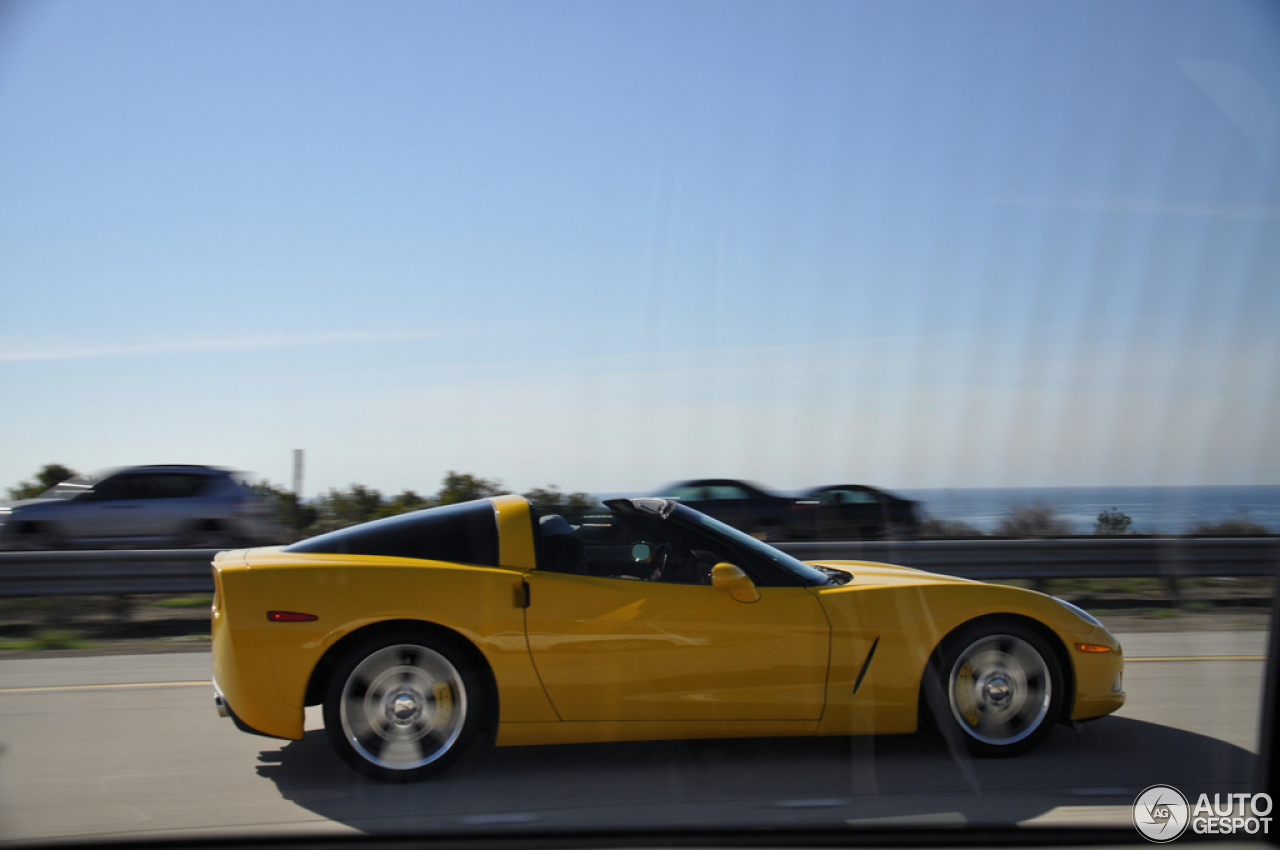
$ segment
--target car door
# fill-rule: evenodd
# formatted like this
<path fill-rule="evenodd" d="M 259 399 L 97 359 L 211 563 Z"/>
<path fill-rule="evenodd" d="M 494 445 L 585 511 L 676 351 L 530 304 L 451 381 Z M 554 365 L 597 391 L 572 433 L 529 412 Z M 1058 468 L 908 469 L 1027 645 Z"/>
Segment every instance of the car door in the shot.
<path fill-rule="evenodd" d="M 720 519 L 730 525 L 744 530 L 755 531 L 760 524 L 763 512 L 762 501 L 744 488 L 734 484 L 721 484 L 710 488 L 710 499 L 706 513 Z"/>
<path fill-rule="evenodd" d="M 69 512 L 63 532 L 72 537 L 98 539 L 139 536 L 144 533 L 147 486 L 146 475 L 120 474 L 104 480 L 89 493 L 76 500 L 74 515 Z"/>
<path fill-rule="evenodd" d="M 560 718 L 567 721 L 626 720 L 728 721 L 743 720 L 818 720 L 824 705 L 831 629 L 815 595 L 805 587 L 759 588 L 760 600 L 747 604 L 712 586 L 534 571 L 528 575 L 526 622 L 529 647 L 540 678 Z"/>
<path fill-rule="evenodd" d="M 828 536 L 837 538 L 850 537 L 858 538 L 879 536 L 884 526 L 881 505 L 875 494 L 862 489 L 842 488 L 823 492 L 821 509 L 825 512 L 823 526 Z"/>
<path fill-rule="evenodd" d="M 144 515 L 139 518 L 138 528 L 140 532 L 152 537 L 179 538 L 195 530 L 205 519 L 218 519 L 225 510 L 209 498 L 202 496 L 214 479 L 207 475 L 184 472 L 154 473 L 150 478 Z"/>

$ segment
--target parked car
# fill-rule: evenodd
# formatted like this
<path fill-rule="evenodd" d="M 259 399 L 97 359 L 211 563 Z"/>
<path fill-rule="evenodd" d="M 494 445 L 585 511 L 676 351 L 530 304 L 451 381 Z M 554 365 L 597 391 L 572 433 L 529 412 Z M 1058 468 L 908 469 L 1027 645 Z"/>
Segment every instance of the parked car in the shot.
<path fill-rule="evenodd" d="M 901 734 L 935 723 L 952 750 L 1001 757 L 1024 752 L 1043 740 L 1055 725 L 1104 716 L 1124 705 L 1122 648 L 1100 622 L 1072 604 L 1035 592 L 880 564 L 842 561 L 803 562 L 672 499 L 612 499 L 577 527 L 555 512 L 540 512 L 521 496 L 505 495 L 410 513 L 325 534 L 290 546 L 220 552 L 213 561 L 212 655 L 216 706 L 242 730 L 292 740 L 304 738 L 305 705 L 322 705 L 326 737 L 350 767 L 383 781 L 425 778 L 453 763 L 477 734 L 493 735 L 497 746 L 717 737 Z"/>
<path fill-rule="evenodd" d="M 918 531 L 920 523 L 917 502 L 865 485 L 829 485 L 809 490 L 795 501 L 787 526 L 788 536 L 800 539 L 831 540 L 913 536 Z"/>
<path fill-rule="evenodd" d="M 653 497 L 673 499 L 765 541 L 785 537 L 795 499 L 770 492 L 757 484 L 733 479 L 699 479 L 672 484 L 652 494 Z"/>
<path fill-rule="evenodd" d="M 60 483 L 37 498 L 13 503 L 0 518 L 0 543 L 7 548 L 36 549 L 101 546 L 171 546 L 215 548 L 276 542 L 282 539 L 271 501 L 253 492 L 238 475 L 227 469 L 193 465 L 160 465 L 119 469 L 99 476 L 79 477 Z"/>

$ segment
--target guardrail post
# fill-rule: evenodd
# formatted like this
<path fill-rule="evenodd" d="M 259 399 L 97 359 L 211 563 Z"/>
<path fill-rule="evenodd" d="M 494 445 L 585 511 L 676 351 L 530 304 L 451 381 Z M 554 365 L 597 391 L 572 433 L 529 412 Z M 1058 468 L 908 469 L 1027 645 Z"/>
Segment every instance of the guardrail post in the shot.
<path fill-rule="evenodd" d="M 1158 549 L 1162 576 L 1172 607 L 1182 610 L 1184 603 L 1179 579 L 1188 573 L 1188 548 L 1184 540 L 1176 538 L 1165 538 L 1160 541 Z"/>
<path fill-rule="evenodd" d="M 131 596 L 123 594 L 112 596 L 110 606 L 110 613 L 114 620 L 127 623 L 131 621 L 134 608 L 134 601 Z"/>

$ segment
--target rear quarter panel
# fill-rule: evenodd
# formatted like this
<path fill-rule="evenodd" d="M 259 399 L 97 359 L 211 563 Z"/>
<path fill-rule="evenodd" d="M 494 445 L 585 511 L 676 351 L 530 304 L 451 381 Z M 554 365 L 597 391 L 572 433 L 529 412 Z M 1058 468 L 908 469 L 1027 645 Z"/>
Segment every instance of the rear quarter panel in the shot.
<path fill-rule="evenodd" d="M 269 549 L 239 553 L 240 567 L 222 571 L 222 639 L 215 635 L 215 673 L 231 706 L 246 722 L 266 733 L 301 738 L 303 709 L 309 680 L 321 658 L 342 638 L 362 628 L 388 621 L 416 621 L 442 626 L 475 645 L 491 668 L 500 694 L 502 720 L 551 721 L 556 717 L 537 679 L 525 642 L 522 597 L 522 571 L 388 557 L 292 553 Z M 266 614 L 274 609 L 316 615 L 313 622 L 269 623 Z"/>

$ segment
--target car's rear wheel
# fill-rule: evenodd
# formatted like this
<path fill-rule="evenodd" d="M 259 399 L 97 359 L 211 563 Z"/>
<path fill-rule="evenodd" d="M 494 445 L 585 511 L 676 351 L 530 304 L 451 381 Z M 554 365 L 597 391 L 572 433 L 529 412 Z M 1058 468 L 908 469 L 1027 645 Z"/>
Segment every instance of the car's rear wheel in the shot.
<path fill-rule="evenodd" d="M 331 678 L 324 704 L 326 733 L 338 754 L 357 771 L 381 781 L 396 782 L 416 781 L 443 770 L 459 757 L 474 735 L 481 713 L 479 680 L 459 654 L 445 643 L 414 636 L 384 637 L 367 643 L 350 653 Z"/>
<path fill-rule="evenodd" d="M 1041 635 L 1017 622 L 1001 622 L 968 627 L 947 640 L 927 682 L 929 707 L 939 730 L 950 743 L 960 743 L 976 756 L 1010 756 L 1028 751 L 1049 735 L 1060 714 L 1066 684 L 1056 655 Z"/>

